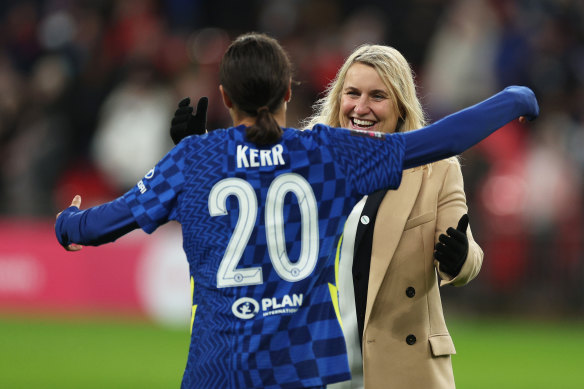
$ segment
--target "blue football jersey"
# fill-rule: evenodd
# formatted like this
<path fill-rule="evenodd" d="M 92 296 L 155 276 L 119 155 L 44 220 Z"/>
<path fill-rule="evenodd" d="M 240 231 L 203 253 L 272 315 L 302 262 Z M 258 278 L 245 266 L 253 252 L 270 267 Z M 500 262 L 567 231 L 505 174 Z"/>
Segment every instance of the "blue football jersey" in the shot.
<path fill-rule="evenodd" d="M 279 143 L 265 147 L 259 147 L 246 141 L 244 126 L 210 132 L 204 136 L 186 138 L 168 153 L 124 198 L 141 227 L 149 233 L 169 220 L 176 220 L 182 225 L 183 245 L 190 266 L 193 312 L 190 349 L 182 384 L 183 388 L 282 388 L 313 387 L 350 379 L 345 344 L 338 313 L 335 271 L 337 249 L 345 220 L 352 208 L 363 195 L 382 188 L 397 188 L 401 179 L 405 141 L 402 135 L 359 132 L 318 125 L 307 131 L 286 128 Z"/>

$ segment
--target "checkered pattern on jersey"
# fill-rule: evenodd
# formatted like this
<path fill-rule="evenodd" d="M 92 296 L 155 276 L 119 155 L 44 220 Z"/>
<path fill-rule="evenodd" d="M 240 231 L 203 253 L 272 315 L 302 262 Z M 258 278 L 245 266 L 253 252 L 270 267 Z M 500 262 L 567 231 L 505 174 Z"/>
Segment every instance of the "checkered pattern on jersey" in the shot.
<path fill-rule="evenodd" d="M 358 194 L 363 195 L 368 194 L 380 189 L 397 188 L 400 184 L 403 167 L 405 144 L 404 135 L 400 133 L 388 134 L 328 127 L 323 125 L 316 125 L 315 130 L 320 131 L 324 139 L 331 144 L 335 160 L 339 165 L 344 167 L 347 180 L 353 184 Z"/>
<path fill-rule="evenodd" d="M 175 147 L 150 171 L 129 191 L 124 195 L 124 199 L 130 208 L 141 228 L 148 233 L 153 232 L 158 226 L 163 224 L 172 218 L 171 214 L 174 206 L 177 194 L 181 191 L 185 181 L 183 173 L 184 167 L 183 159 L 184 155 L 184 147 Z"/>
<path fill-rule="evenodd" d="M 254 169 L 236 169 L 235 175 L 246 180 L 256 189 L 259 205 L 265 204 L 268 189 L 274 178 L 282 174 L 293 172 L 302 176 L 310 183 L 319 207 L 319 259 L 310 277 L 297 282 L 286 282 L 277 274 L 268 257 L 264 259 L 263 274 L 263 284 L 246 287 L 245 295 L 254 298 L 262 307 L 266 298 L 270 304 L 281 303 L 284 296 L 303 296 L 302 306 L 295 312 L 270 315 L 273 310 L 261 311 L 263 317 L 248 321 L 240 321 L 239 336 L 242 341 L 238 343 L 234 363 L 236 382 L 243 387 L 262 388 L 319 386 L 331 382 L 348 379 L 344 340 L 331 301 L 328 283 L 334 283 L 334 258 L 327 254 L 334 253 L 335 239 L 340 232 L 344 218 L 354 203 L 343 177 L 325 148 L 310 147 L 294 137 L 285 136 L 283 142 L 285 166 L 265 166 Z M 283 210 L 285 223 L 286 253 L 292 262 L 298 258 L 302 246 L 301 237 L 301 219 L 297 197 L 289 193 L 284 200 Z M 241 261 L 242 267 L 253 266 L 248 260 L 265 256 L 267 251 L 265 219 L 265 209 L 260 206 L 257 223 L 257 234 L 253 235 Z M 227 166 L 236 166 L 237 145 L 245 142 L 242 132 L 235 132 L 228 154 Z"/>
<path fill-rule="evenodd" d="M 141 192 L 138 185 L 124 196 L 141 227 L 149 233 L 166 220 L 175 219 L 181 223 L 183 231 L 183 246 L 190 266 L 190 273 L 195 283 L 194 306 L 198 304 L 182 386 L 186 388 L 216 388 L 223 387 L 228 388 L 233 386 L 230 374 L 230 360 L 232 353 L 234 318 L 231 312 L 232 298 L 224 296 L 216 287 L 216 276 L 218 263 L 222 257 L 228 238 L 232 231 L 228 223 L 206 223 L 201 221 L 210 218 L 207 204 L 210 187 L 224 177 L 225 142 L 213 142 L 206 140 L 207 136 L 198 137 L 199 142 L 183 141 L 168 153 L 154 168 L 154 174 L 148 179 L 142 180 L 146 190 Z M 182 181 L 175 177 L 182 177 Z"/>
<path fill-rule="evenodd" d="M 194 280 L 193 305 L 197 305 L 195 320 L 193 326 L 187 364 L 183 378 L 182 388 L 232 388 L 239 387 L 234 383 L 231 362 L 234 344 L 238 341 L 235 332 L 236 319 L 231 310 L 233 304 L 238 298 L 231 293 L 233 288 L 217 289 L 217 271 L 238 218 L 239 208 L 234 198 L 228 198 L 229 215 L 222 217 L 210 217 L 208 203 L 210 190 L 216 183 L 225 178 L 226 142 L 219 140 L 226 135 L 224 130 L 217 130 L 210 139 L 207 135 L 185 142 L 185 171 L 186 183 L 178 199 L 176 216 L 182 227 L 183 235 L 183 246 L 189 262 L 190 274 Z"/>
<path fill-rule="evenodd" d="M 395 185 L 397 174 L 380 173 L 380 165 L 390 170 L 399 170 L 399 156 L 392 166 L 388 155 L 396 149 L 379 149 L 379 140 L 369 139 L 361 142 L 347 132 L 328 129 L 304 132 L 286 129 L 282 141 L 284 165 L 236 169 L 237 144 L 245 144 L 243 128 L 213 131 L 205 136 L 185 139 L 157 165 L 152 176 L 143 182 L 146 190 L 136 187 L 125 196 L 140 225 L 151 232 L 157 224 L 175 218 L 182 224 L 183 243 L 195 284 L 193 302 L 197 307 L 183 387 L 302 387 L 319 386 L 349 378 L 344 339 L 332 305 L 328 284 L 334 284 L 334 250 L 346 217 L 358 199 L 357 194 L 379 178 L 383 187 Z M 319 249 L 318 260 L 310 276 L 296 282 L 285 281 L 276 272 L 268 254 L 266 236 L 264 206 L 269 186 L 276 176 L 292 172 L 298 174 L 309 182 L 317 202 L 318 213 Z M 226 216 L 209 217 L 208 199 L 211 188 L 219 181 L 228 177 L 240 178 L 252 186 L 258 201 L 258 211 L 253 230 L 241 257 L 237 263 L 237 269 L 261 268 L 261 284 L 217 289 L 217 271 L 240 215 L 240 203 L 233 195 L 225 200 Z M 302 245 L 301 238 L 302 224 L 297 197 L 289 192 L 284 199 L 283 209 L 286 252 L 291 261 L 298 258 Z M 259 310 L 251 317 L 242 319 L 233 314 L 238 300 L 243 298 L 254 300 Z M 373 159 L 367 148 L 384 154 L 385 158 Z M 285 304 L 286 298 L 295 300 L 294 306 Z M 361 166 L 352 170 L 352 163 Z"/>
<path fill-rule="evenodd" d="M 310 387 L 348 379 L 344 339 L 341 332 L 337 332 L 338 322 L 335 314 L 330 308 L 330 295 L 327 284 L 317 281 L 309 295 L 304 294 L 302 307 L 292 315 L 276 315 L 252 322 L 242 323 L 240 331 L 240 341 L 236 350 L 235 368 L 238 382 L 244 387 L 256 388 L 299 387 Z M 331 335 L 330 329 L 335 329 Z"/>

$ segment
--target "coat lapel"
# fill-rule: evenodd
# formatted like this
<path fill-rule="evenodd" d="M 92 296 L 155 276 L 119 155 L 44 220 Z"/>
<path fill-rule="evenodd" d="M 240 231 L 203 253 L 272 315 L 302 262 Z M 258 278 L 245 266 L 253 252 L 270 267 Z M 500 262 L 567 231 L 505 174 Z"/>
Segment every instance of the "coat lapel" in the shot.
<path fill-rule="evenodd" d="M 400 240 L 406 223 L 417 198 L 421 185 L 423 174 L 427 173 L 426 169 L 417 168 L 404 172 L 399 190 L 389 190 L 383 199 L 378 209 L 373 239 L 371 261 L 364 328 L 366 328 L 374 303 L 395 251 Z"/>

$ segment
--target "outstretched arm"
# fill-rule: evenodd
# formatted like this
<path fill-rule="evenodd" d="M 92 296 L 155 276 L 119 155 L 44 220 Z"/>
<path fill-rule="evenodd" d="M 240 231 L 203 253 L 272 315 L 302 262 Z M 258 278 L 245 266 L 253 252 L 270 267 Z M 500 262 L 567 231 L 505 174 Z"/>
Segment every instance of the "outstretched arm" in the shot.
<path fill-rule="evenodd" d="M 509 122 L 522 116 L 533 121 L 539 114 L 539 108 L 534 93 L 528 87 L 510 86 L 490 98 L 470 107 L 448 116 L 428 126 L 418 130 L 402 133 L 406 142 L 404 164 L 404 169 L 419 166 L 459 154 L 482 140 Z"/>
<path fill-rule="evenodd" d="M 80 250 L 82 245 L 90 245 L 95 246 L 113 241 L 131 231 L 139 227 L 125 201 L 121 198 L 112 201 L 95 207 L 80 211 L 81 197 L 77 195 L 73 200 L 70 207 L 59 213 L 55 225 L 55 230 L 58 241 L 67 251 L 76 251 Z"/>

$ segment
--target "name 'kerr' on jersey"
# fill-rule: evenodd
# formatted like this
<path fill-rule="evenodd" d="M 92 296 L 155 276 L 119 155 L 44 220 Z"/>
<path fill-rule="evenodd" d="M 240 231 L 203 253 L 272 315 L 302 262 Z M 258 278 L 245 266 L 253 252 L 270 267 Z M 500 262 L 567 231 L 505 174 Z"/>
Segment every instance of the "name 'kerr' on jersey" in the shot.
<path fill-rule="evenodd" d="M 269 149 L 258 149 L 242 144 L 237 145 L 236 159 L 238 168 L 246 167 L 273 166 L 285 164 L 283 157 L 282 158 L 283 149 L 282 145 L 278 144 Z"/>

